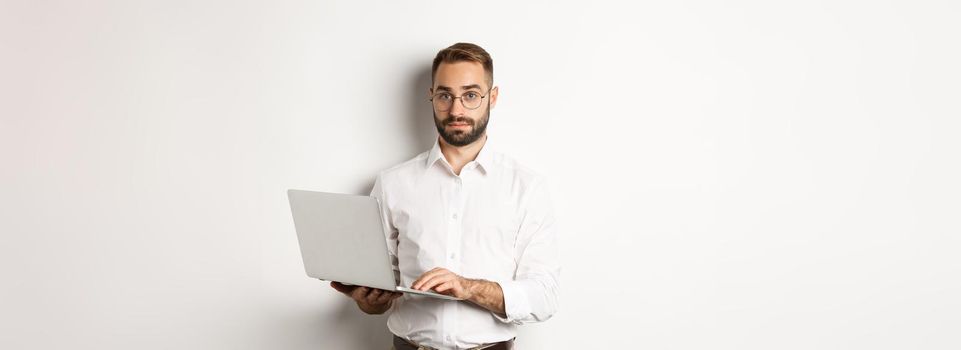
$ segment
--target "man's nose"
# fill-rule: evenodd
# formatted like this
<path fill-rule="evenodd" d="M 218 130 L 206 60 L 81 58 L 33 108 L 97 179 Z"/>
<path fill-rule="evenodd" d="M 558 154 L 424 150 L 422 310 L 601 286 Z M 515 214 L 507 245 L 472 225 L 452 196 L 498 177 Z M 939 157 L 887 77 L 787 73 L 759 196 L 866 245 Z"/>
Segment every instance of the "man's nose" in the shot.
<path fill-rule="evenodd" d="M 452 115 L 458 116 L 462 116 L 466 114 L 466 109 L 463 104 L 463 101 L 459 98 L 455 98 L 452 102 L 452 104 L 449 113 Z"/>

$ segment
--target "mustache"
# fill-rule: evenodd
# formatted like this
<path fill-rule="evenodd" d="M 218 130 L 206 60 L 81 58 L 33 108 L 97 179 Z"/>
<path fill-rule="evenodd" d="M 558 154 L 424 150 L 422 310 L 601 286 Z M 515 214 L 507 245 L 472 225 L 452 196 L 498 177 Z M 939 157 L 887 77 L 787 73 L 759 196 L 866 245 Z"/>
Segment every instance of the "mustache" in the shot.
<path fill-rule="evenodd" d="M 471 119 L 463 117 L 448 117 L 442 121 L 443 124 L 448 125 L 454 123 L 464 123 L 473 126 L 475 122 Z"/>

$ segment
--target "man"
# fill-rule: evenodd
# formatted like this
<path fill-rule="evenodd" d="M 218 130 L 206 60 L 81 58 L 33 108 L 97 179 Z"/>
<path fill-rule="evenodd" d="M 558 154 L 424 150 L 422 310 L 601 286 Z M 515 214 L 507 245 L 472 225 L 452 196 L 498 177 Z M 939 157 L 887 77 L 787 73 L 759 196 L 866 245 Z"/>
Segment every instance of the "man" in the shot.
<path fill-rule="evenodd" d="M 544 179 L 491 147 L 486 132 L 490 111 L 497 103 L 498 88 L 493 86 L 493 63 L 488 53 L 476 44 L 458 43 L 440 51 L 432 63 L 432 86 L 429 91 L 439 138 L 431 150 L 380 173 L 371 194 L 381 200 L 384 219 L 389 228 L 388 244 L 401 284 L 419 290 L 430 290 L 464 299 L 455 301 L 332 283 L 332 287 L 352 298 L 365 313 L 379 314 L 389 311 L 388 327 L 395 336 L 393 344 L 396 349 L 434 348 L 441 349 L 511 349 L 516 332 L 515 325 L 548 320 L 557 311 L 559 266 L 554 219 Z"/>

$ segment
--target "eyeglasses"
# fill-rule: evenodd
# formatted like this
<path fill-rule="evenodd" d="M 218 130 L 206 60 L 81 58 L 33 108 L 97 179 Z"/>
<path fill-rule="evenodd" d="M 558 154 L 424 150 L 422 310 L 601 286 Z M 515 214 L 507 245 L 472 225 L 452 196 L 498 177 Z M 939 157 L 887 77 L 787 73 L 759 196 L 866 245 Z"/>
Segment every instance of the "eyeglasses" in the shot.
<path fill-rule="evenodd" d="M 430 100 L 437 111 L 444 112 L 452 109 L 454 99 L 460 99 L 462 106 L 469 110 L 473 110 L 480 107 L 484 98 L 488 98 L 492 89 L 485 95 L 480 95 L 479 92 L 473 91 L 469 91 L 459 96 L 455 96 L 448 92 L 440 92 L 431 96 Z"/>

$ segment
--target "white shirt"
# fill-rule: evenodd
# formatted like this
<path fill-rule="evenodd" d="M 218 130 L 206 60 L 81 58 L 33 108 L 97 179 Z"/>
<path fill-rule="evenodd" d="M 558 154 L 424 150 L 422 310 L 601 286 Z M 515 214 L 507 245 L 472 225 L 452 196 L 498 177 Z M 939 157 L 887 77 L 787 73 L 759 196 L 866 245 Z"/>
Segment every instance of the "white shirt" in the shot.
<path fill-rule="evenodd" d="M 388 328 L 394 334 L 419 344 L 440 349 L 466 348 L 515 338 L 515 325 L 548 320 L 558 308 L 559 266 L 555 221 L 544 178 L 492 149 L 489 138 L 476 158 L 464 166 L 459 176 L 455 174 L 436 142 L 430 151 L 379 173 L 371 194 L 381 200 L 383 217 L 388 230 L 388 247 L 402 286 L 408 287 L 425 272 L 436 267 L 442 267 L 466 278 L 483 279 L 498 283 L 503 289 L 506 319 L 467 301 L 451 301 L 409 294 L 395 300 L 389 313 Z"/>

